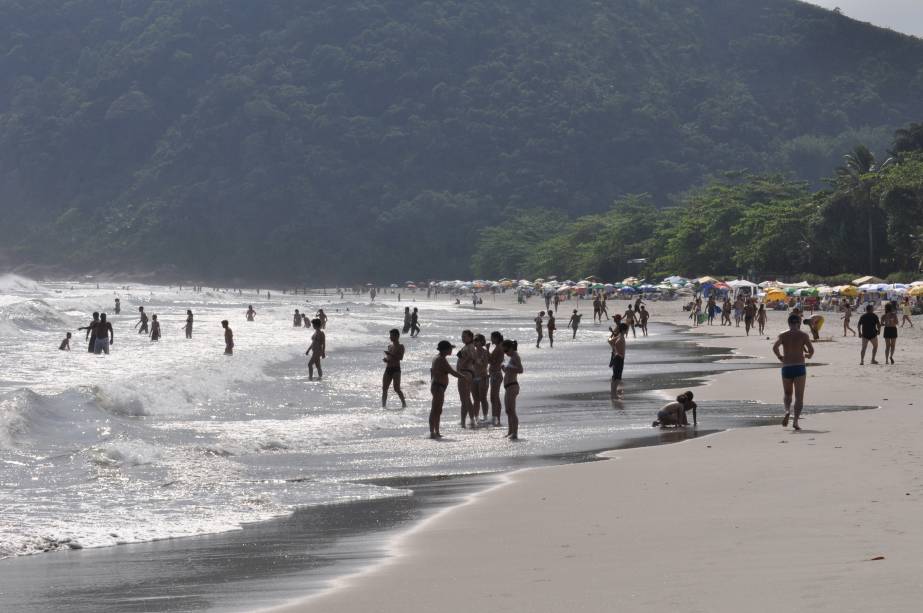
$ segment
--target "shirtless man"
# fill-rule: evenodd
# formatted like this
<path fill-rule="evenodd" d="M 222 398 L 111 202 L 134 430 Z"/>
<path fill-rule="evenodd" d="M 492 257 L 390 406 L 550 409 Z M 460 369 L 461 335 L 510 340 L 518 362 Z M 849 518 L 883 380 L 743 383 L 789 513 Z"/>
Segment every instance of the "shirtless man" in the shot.
<path fill-rule="evenodd" d="M 420 330 L 419 319 L 419 315 L 417 307 L 414 307 L 411 316 L 411 320 L 410 333 L 411 337 L 415 337 L 419 335 Z"/>
<path fill-rule="evenodd" d="M 601 322 L 601 303 L 599 295 L 595 293 L 593 300 L 593 324 Z"/>
<path fill-rule="evenodd" d="M 139 315 L 139 320 L 136 324 L 136 327 L 140 326 L 138 333 L 141 334 L 149 334 L 148 325 L 148 317 L 144 310 L 143 306 L 138 307 Z"/>
<path fill-rule="evenodd" d="M 473 344 L 474 336 L 470 330 L 463 330 L 461 338 L 464 345 L 457 353 L 457 371 L 465 376 L 458 378 L 458 389 L 461 405 L 461 427 L 465 429 L 465 420 L 467 415 L 471 428 L 476 428 L 476 416 L 474 412 L 472 397 L 472 382 L 474 378 L 476 369 L 476 363 L 479 357 Z"/>
<path fill-rule="evenodd" d="M 604 317 L 608 322 L 609 316 L 607 306 L 607 297 L 604 293 L 601 298 L 600 313 L 600 317 L 599 322 L 601 323 Z"/>
<path fill-rule="evenodd" d="M 99 312 L 93 312 L 92 317 L 92 321 L 85 327 L 79 327 L 77 331 L 86 330 L 85 340 L 88 342 L 88 348 L 87 350 L 90 354 L 95 352 L 96 329 L 99 322 Z"/>
<path fill-rule="evenodd" d="M 648 335 L 648 327 L 647 327 L 650 314 L 643 304 L 638 315 L 643 337 Z"/>
<path fill-rule="evenodd" d="M 150 335 L 150 339 L 152 342 L 156 342 L 160 340 L 161 336 L 161 327 L 160 323 L 156 314 L 152 315 L 152 321 Z"/>
<path fill-rule="evenodd" d="M 293 317 L 293 327 L 302 327 L 302 317 L 299 309 L 295 309 Z"/>
<path fill-rule="evenodd" d="M 114 332 L 111 323 L 107 321 L 107 315 L 102 313 L 96 328 L 96 337 L 94 349 L 94 353 L 98 355 L 102 353 L 109 354 L 110 349 L 110 345 L 114 343 Z"/>
<path fill-rule="evenodd" d="M 743 316 L 744 304 L 742 297 L 738 297 L 734 303 L 734 310 L 735 326 L 739 327 Z"/>
<path fill-rule="evenodd" d="M 627 324 L 632 333 L 633 338 L 636 338 L 636 331 L 635 327 L 636 319 L 635 311 L 630 308 L 625 311 L 624 317 L 624 323 Z"/>
<path fill-rule="evenodd" d="M 438 355 L 432 362 L 430 373 L 431 377 L 431 386 L 432 402 L 429 417 L 430 438 L 435 439 L 443 438 L 440 431 L 441 416 L 446 392 L 448 385 L 449 374 L 461 380 L 467 375 L 462 375 L 449 364 L 447 356 L 451 355 L 454 346 L 448 340 L 441 340 L 437 346 Z"/>
<path fill-rule="evenodd" d="M 253 322 L 255 318 L 256 312 L 253 307 L 252 305 L 249 305 L 247 310 L 246 313 L 246 321 L 251 322 Z"/>
<path fill-rule="evenodd" d="M 554 337 L 554 333 L 556 329 L 556 322 L 553 311 L 548 311 L 548 316 L 547 327 L 549 343 L 551 348 L 553 348 Z"/>
<path fill-rule="evenodd" d="M 493 348 L 490 352 L 488 359 L 488 374 L 490 381 L 490 396 L 492 417 L 494 426 L 501 426 L 501 414 L 502 408 L 500 396 L 500 390 L 502 386 L 502 373 L 501 366 L 504 360 L 504 353 L 502 345 L 503 337 L 500 332 L 496 331 L 491 333 L 491 341 Z"/>
<path fill-rule="evenodd" d="M 775 355 L 783 364 L 781 372 L 784 396 L 785 415 L 782 422 L 782 427 L 787 427 L 792 409 L 792 398 L 794 390 L 794 409 L 793 430 L 800 430 L 799 421 L 803 405 L 804 392 L 806 380 L 806 371 L 805 360 L 814 356 L 814 349 L 809 335 L 801 330 L 801 316 L 792 313 L 788 318 L 789 330 L 780 334 L 772 348 Z"/>
<path fill-rule="evenodd" d="M 192 339 L 193 325 L 194 317 L 191 309 L 187 309 L 187 317 L 186 322 L 184 327 L 185 335 L 186 339 Z"/>
<path fill-rule="evenodd" d="M 572 314 L 568 323 L 568 327 L 572 328 L 573 332 L 572 339 L 575 339 L 582 315 L 578 313 L 576 309 L 574 309 Z"/>
<path fill-rule="evenodd" d="M 756 315 L 757 308 L 752 299 L 748 299 L 743 309 L 744 315 L 745 332 L 748 337 L 750 331 L 753 326 Z"/>
<path fill-rule="evenodd" d="M 387 404 L 388 389 L 392 384 L 395 392 L 399 398 L 403 409 L 407 407 L 404 395 L 400 389 L 401 379 L 401 361 L 404 359 L 405 349 L 404 345 L 399 342 L 400 336 L 400 332 L 397 328 L 390 330 L 389 335 L 390 343 L 388 347 L 384 352 L 385 356 L 382 361 L 386 364 L 382 382 L 382 408 L 386 408 Z"/>
<path fill-rule="evenodd" d="M 535 324 L 536 334 L 537 332 L 536 348 L 540 348 L 540 344 L 543 338 L 543 318 L 545 314 L 545 311 L 540 311 L 534 320 Z"/>
<path fill-rule="evenodd" d="M 309 380 L 313 380 L 315 366 L 318 373 L 318 380 L 321 380 L 323 375 L 320 361 L 326 357 L 325 350 L 325 333 L 321 330 L 322 322 L 319 318 L 314 318 L 311 322 L 314 332 L 311 338 L 311 343 L 305 355 L 311 355 L 308 363 L 309 375 Z"/>
<path fill-rule="evenodd" d="M 611 350 L 610 367 L 613 373 L 611 383 L 611 394 L 613 398 L 619 398 L 623 395 L 622 382 L 626 344 L 626 336 L 628 329 L 628 325 L 624 323 L 620 323 L 613 329 L 608 341 Z"/>
<path fill-rule="evenodd" d="M 232 329 L 229 326 L 228 320 L 222 320 L 221 325 L 224 330 L 224 337 L 226 345 L 224 355 L 233 355 L 234 342 Z"/>
<path fill-rule="evenodd" d="M 405 307 L 403 317 L 403 324 L 402 333 L 406 334 L 410 332 L 411 326 L 411 313 L 409 305 L 408 307 Z"/>
<path fill-rule="evenodd" d="M 488 399 L 489 381 L 488 363 L 490 355 L 486 345 L 486 338 L 481 333 L 474 336 L 474 346 L 478 356 L 475 366 L 475 374 L 472 383 L 472 394 L 474 402 L 474 412 L 476 416 L 481 414 L 481 421 L 486 423 L 489 409 Z"/>
<path fill-rule="evenodd" d="M 722 307 L 721 318 L 721 326 L 726 326 L 724 325 L 731 326 L 731 312 L 732 306 L 729 297 L 725 296 Z"/>
<path fill-rule="evenodd" d="M 116 297 L 114 303 L 115 301 L 114 310 L 115 314 L 119 316 L 121 309 L 120 299 Z"/>

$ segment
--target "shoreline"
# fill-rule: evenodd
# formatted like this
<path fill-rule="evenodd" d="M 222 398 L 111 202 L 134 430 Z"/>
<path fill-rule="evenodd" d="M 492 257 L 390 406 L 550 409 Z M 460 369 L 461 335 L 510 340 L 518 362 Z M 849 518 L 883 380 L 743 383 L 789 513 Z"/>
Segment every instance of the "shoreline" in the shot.
<path fill-rule="evenodd" d="M 869 477 L 867 464 L 838 451 L 862 443 L 862 435 L 871 425 L 880 425 L 885 412 L 902 413 L 896 416 L 923 432 L 923 420 L 906 414 L 921 387 L 904 373 L 907 366 L 923 356 L 918 343 L 905 341 L 898 349 L 904 369 L 887 372 L 888 366 L 871 366 L 858 377 L 844 377 L 837 373 L 847 368 L 857 344 L 849 344 L 850 352 L 826 350 L 837 342 L 817 343 L 820 363 L 810 368 L 806 407 L 823 396 L 824 404 L 874 405 L 879 410 L 826 415 L 806 414 L 804 431 L 797 433 L 774 426 L 726 430 L 708 438 L 711 444 L 699 445 L 700 439 L 690 439 L 686 444 L 613 451 L 600 454 L 614 461 L 520 470 L 509 474 L 502 484 L 475 496 L 463 506 L 453 506 L 402 536 L 393 549 L 397 555 L 362 573 L 362 586 L 353 577 L 340 580 L 334 588 L 271 610 L 279 612 L 368 610 L 383 611 L 422 611 L 435 606 L 450 611 L 479 607 L 488 609 L 550 611 L 578 601 L 580 610 L 611 610 L 619 603 L 636 610 L 688 609 L 693 610 L 776 610 L 786 606 L 796 611 L 806 606 L 800 591 L 825 582 L 815 575 L 829 569 L 829 563 L 814 551 L 802 549 L 801 540 L 815 541 L 820 535 L 831 548 L 849 532 L 830 534 L 821 519 L 825 500 L 816 501 L 816 492 L 830 489 L 823 479 L 831 473 L 815 473 L 810 460 L 823 437 L 841 431 L 850 445 L 833 445 L 825 452 L 839 455 L 830 471 L 840 477 L 856 464 L 854 474 Z M 639 493 L 638 487 L 619 488 L 620 482 L 638 485 L 636 476 L 626 472 L 627 465 L 642 472 L 649 462 L 659 469 L 674 465 L 682 475 L 679 483 L 693 482 L 688 488 L 676 483 L 665 488 L 644 482 L 639 498 L 650 498 L 669 508 L 676 503 L 671 489 L 680 487 L 689 494 L 676 509 L 678 525 L 709 523 L 709 516 L 699 511 L 709 503 L 701 493 L 709 490 L 715 499 L 742 505 L 751 513 L 740 513 L 720 528 L 691 534 L 671 526 L 668 537 L 656 535 L 664 518 L 660 506 L 634 508 L 635 514 L 619 515 L 617 527 L 626 537 L 610 544 L 612 550 L 624 548 L 626 540 L 636 547 L 622 560 L 590 541 L 581 544 L 586 556 L 594 560 L 571 577 L 569 556 L 555 556 L 553 548 L 534 547 L 536 540 L 547 541 L 550 532 L 561 540 L 581 540 L 579 532 L 588 528 L 613 528 L 605 523 L 587 524 L 589 518 L 602 519 L 585 502 L 575 509 L 576 500 L 583 497 L 621 509 L 624 499 L 614 500 L 604 492 L 593 491 L 601 473 L 615 480 L 611 489 Z M 882 610 L 882 602 L 890 602 L 896 611 L 923 595 L 923 589 L 909 580 L 906 567 L 898 580 L 884 581 L 886 585 L 914 586 L 896 595 L 869 588 L 868 597 L 857 599 L 850 583 L 867 578 L 862 569 L 849 566 L 870 559 L 893 574 L 893 564 L 872 560 L 880 548 L 867 545 L 849 561 L 844 561 L 835 580 L 850 597 L 837 597 L 833 606 L 821 605 L 820 610 Z M 747 397 L 769 404 L 780 401 L 781 389 L 778 378 L 761 369 L 723 372 L 707 376 L 697 391 L 697 400 L 711 401 Z M 758 572 L 748 576 L 737 568 L 733 546 L 728 547 L 728 523 L 747 524 L 752 534 L 760 538 L 760 547 L 745 558 L 748 563 L 758 561 L 763 573 L 767 568 L 786 585 L 797 584 L 798 598 L 774 590 L 775 581 L 757 587 Z M 717 448 L 728 448 L 728 460 L 720 466 L 742 476 L 746 489 L 762 479 L 768 492 L 753 492 L 763 506 L 754 509 L 726 484 L 710 482 L 689 473 L 686 463 L 712 462 Z M 703 331 L 693 343 L 732 347 L 736 358 L 744 356 L 765 363 L 769 345 L 761 337 L 712 336 Z M 717 540 L 724 555 L 705 562 L 712 571 L 720 568 L 723 577 L 744 575 L 750 588 L 761 595 L 750 598 L 745 588 L 710 583 L 695 570 L 705 551 L 714 550 Z M 543 520 L 535 522 L 528 517 L 535 508 L 523 507 L 522 498 L 544 500 L 566 489 L 574 502 L 539 514 Z M 612 590 L 625 581 L 612 579 L 627 567 L 631 566 L 634 583 L 623 586 L 633 597 L 616 600 L 598 590 L 597 582 L 613 582 Z M 899 506 L 920 510 L 923 487 L 901 481 Z M 770 521 L 774 516 L 791 517 L 790 506 L 810 505 L 815 512 L 796 516 L 795 537 L 786 535 L 787 521 L 781 527 Z M 885 395 L 862 382 L 873 369 L 883 370 L 891 384 Z M 770 474 L 761 462 L 753 462 L 752 450 L 759 448 L 777 462 Z M 862 496 L 862 488 L 844 486 L 847 510 Z M 488 584 L 483 591 L 456 595 L 456 586 L 472 582 L 481 585 Z M 786 481 L 775 474 L 792 474 L 794 494 L 782 495 Z M 664 580 L 672 575 L 682 579 L 683 591 L 664 586 Z M 387 586 L 407 585 L 412 580 L 417 587 L 412 594 L 402 594 Z M 900 507 L 894 511 L 905 518 L 903 536 L 909 535 L 913 521 Z M 792 449 L 801 461 L 787 472 L 786 456 Z M 639 550 L 636 533 L 649 534 L 652 541 Z M 913 529 L 911 543 L 923 544 L 923 530 Z M 544 569 L 537 589 L 533 563 Z M 869 530 L 880 536 L 880 526 L 862 532 L 860 524 L 855 527 L 863 538 Z M 439 565 L 459 570 L 457 576 L 448 576 Z M 477 531 L 476 543 L 465 538 L 466 530 Z M 874 488 L 875 479 L 865 478 L 861 485 Z M 755 523 L 750 515 L 757 515 L 771 524 Z M 575 491 L 570 482 L 582 483 L 587 489 Z M 893 548 L 912 551 L 914 545 L 901 547 L 891 540 Z M 798 527 L 801 522 L 808 523 L 813 531 Z M 495 517 L 495 523 L 484 523 L 484 517 Z M 572 531 L 559 526 L 577 523 Z M 571 550 L 575 546 L 568 542 L 560 547 Z M 791 560 L 808 560 L 806 567 Z M 562 592 L 570 592 L 570 598 L 562 600 Z M 503 571 L 509 580 L 496 579 Z M 851 464 L 845 471 L 840 464 L 845 461 Z M 498 541 L 507 543 L 505 548 L 495 546 Z M 681 477 L 669 471 L 672 480 Z M 682 512 L 690 506 L 689 518 Z M 687 325 L 687 334 L 696 331 Z M 872 575 L 881 581 L 877 570 Z M 780 457 L 778 449 L 787 450 Z"/>

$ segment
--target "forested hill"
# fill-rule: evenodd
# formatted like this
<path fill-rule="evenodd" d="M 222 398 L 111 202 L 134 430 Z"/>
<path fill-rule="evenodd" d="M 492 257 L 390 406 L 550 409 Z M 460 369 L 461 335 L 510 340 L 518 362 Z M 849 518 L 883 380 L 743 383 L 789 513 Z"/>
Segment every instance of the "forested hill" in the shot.
<path fill-rule="evenodd" d="M 923 92 L 923 41 L 875 28 L 793 0 L 159 0 L 0 0 L 0 254 L 17 262 L 52 264 L 73 270 L 156 271 L 182 278 L 270 278 L 289 281 L 385 280 L 466 275 L 479 229 L 506 218 L 517 209 L 544 207 L 577 214 L 603 210 L 625 193 L 651 192 L 659 202 L 726 169 L 781 170 L 817 182 L 854 143 L 884 144 L 895 127 L 918 119 Z"/>

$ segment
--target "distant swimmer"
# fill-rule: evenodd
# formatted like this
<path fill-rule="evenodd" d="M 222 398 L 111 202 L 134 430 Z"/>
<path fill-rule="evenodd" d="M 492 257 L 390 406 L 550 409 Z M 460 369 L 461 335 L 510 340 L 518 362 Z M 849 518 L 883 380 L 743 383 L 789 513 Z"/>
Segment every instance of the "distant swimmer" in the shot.
<path fill-rule="evenodd" d="M 161 337 L 161 328 L 159 320 L 158 322 L 158 317 L 155 313 L 152 317 L 151 329 L 150 336 L 150 340 L 153 342 L 159 341 Z"/>
<path fill-rule="evenodd" d="M 92 321 L 85 327 L 78 328 L 78 331 L 85 330 L 86 332 L 85 339 L 88 343 L 88 347 L 87 351 L 92 354 L 95 350 L 96 331 L 99 321 L 99 312 L 93 312 L 92 317 Z"/>
<path fill-rule="evenodd" d="M 221 325 L 224 330 L 224 337 L 226 345 L 224 355 L 233 355 L 234 342 L 232 329 L 230 328 L 228 320 L 222 320 Z"/>
<path fill-rule="evenodd" d="M 96 328 L 96 338 L 95 342 L 94 353 L 98 355 L 102 353 L 109 354 L 111 345 L 114 344 L 114 331 L 111 323 L 107 321 L 107 315 L 104 313 L 100 315 L 100 319 Z"/>
<path fill-rule="evenodd" d="M 293 319 L 293 327 L 302 327 L 302 316 L 299 309 L 295 309 Z"/>
<path fill-rule="evenodd" d="M 877 364 L 878 337 L 880 330 L 880 321 L 878 317 L 874 312 L 874 307 L 871 303 L 866 306 L 866 313 L 859 318 L 858 325 L 858 330 L 861 340 L 860 365 L 864 365 L 864 360 L 868 344 L 872 344 L 872 351 L 871 364 Z"/>
<path fill-rule="evenodd" d="M 622 381 L 626 351 L 626 336 L 628 329 L 628 325 L 624 323 L 620 323 L 611 332 L 608 342 L 611 350 L 610 363 L 609 365 L 612 370 L 611 391 L 612 398 L 617 398 L 623 396 Z"/>
<path fill-rule="evenodd" d="M 568 325 L 573 331 L 572 339 L 575 339 L 579 326 L 582 315 L 577 312 L 577 309 L 574 309 L 572 314 L 569 320 Z"/>
<path fill-rule="evenodd" d="M 505 355 L 502 343 L 504 339 L 502 335 L 498 330 L 491 333 L 491 341 L 493 348 L 490 352 L 488 358 L 488 373 L 490 389 L 490 398 L 492 418 L 494 426 L 500 426 L 502 407 L 500 393 L 503 381 L 503 374 L 501 368 Z"/>
<path fill-rule="evenodd" d="M 328 316 L 321 307 L 316 314 L 316 318 L 321 321 L 321 330 L 325 330 L 328 320 Z"/>
<path fill-rule="evenodd" d="M 325 334 L 321 329 L 322 321 L 315 317 L 311 322 L 314 332 L 311 338 L 311 343 L 305 355 L 311 355 L 308 362 L 309 376 L 309 380 L 314 380 L 314 369 L 317 368 L 318 380 L 321 380 L 323 375 L 321 364 L 321 359 L 326 358 L 325 349 Z"/>
<path fill-rule="evenodd" d="M 543 338 L 543 328 L 545 311 L 540 311 L 534 319 L 535 327 L 537 335 L 536 348 L 540 348 L 540 344 Z"/>
<path fill-rule="evenodd" d="M 119 298 L 115 298 L 114 303 L 115 301 L 114 310 L 115 315 L 119 315 L 121 311 L 121 307 L 120 300 Z"/>
<path fill-rule="evenodd" d="M 487 422 L 489 407 L 488 399 L 489 383 L 488 361 L 490 356 L 487 346 L 486 339 L 483 334 L 477 334 L 474 338 L 474 345 L 478 358 L 475 364 L 475 371 L 472 383 L 472 395 L 474 403 L 474 415 L 481 415 L 481 420 Z"/>
<path fill-rule="evenodd" d="M 508 432 L 506 436 L 512 440 L 518 440 L 518 429 L 519 421 L 516 406 L 517 398 L 520 390 L 518 376 L 524 372 L 520 357 L 517 351 L 518 345 L 517 341 L 506 339 L 502 344 L 507 360 L 501 367 L 504 374 L 504 385 L 505 395 L 504 400 L 508 421 Z"/>
<path fill-rule="evenodd" d="M 648 336 L 648 323 L 650 315 L 645 306 L 642 305 L 638 315 L 640 327 L 642 331 L 643 336 Z"/>
<path fill-rule="evenodd" d="M 476 428 L 476 416 L 474 412 L 472 397 L 472 385 L 475 374 L 476 364 L 479 357 L 473 344 L 474 336 L 470 330 L 464 330 L 460 336 L 464 345 L 457 353 L 457 370 L 464 376 L 459 378 L 457 386 L 461 405 L 461 427 L 465 429 L 465 418 L 469 419 L 471 428 Z"/>
<path fill-rule="evenodd" d="M 395 328 L 389 332 L 390 343 L 388 347 L 384 352 L 385 356 L 383 360 L 385 364 L 385 369 L 382 382 L 382 408 L 387 407 L 387 399 L 389 387 L 393 384 L 393 388 L 400 400 L 403 408 L 407 407 L 406 400 L 400 388 L 401 380 L 401 361 L 404 359 L 405 349 L 404 345 L 399 342 L 400 336 L 400 331 Z"/>
<path fill-rule="evenodd" d="M 686 413 L 691 410 L 693 414 L 693 425 L 697 425 L 697 414 L 696 416 L 697 405 L 693 400 L 693 393 L 688 391 L 676 397 L 676 401 L 668 404 L 658 411 L 657 418 L 652 424 L 652 427 L 684 427 L 689 425 Z"/>
<path fill-rule="evenodd" d="M 245 314 L 246 316 L 246 321 L 251 322 L 253 322 L 255 318 L 256 312 L 253 307 L 252 305 L 249 305 L 247 310 Z"/>
<path fill-rule="evenodd" d="M 409 307 L 405 307 L 403 317 L 403 326 L 402 333 L 407 334 L 410 332 L 412 315 Z"/>
<path fill-rule="evenodd" d="M 148 315 L 144 311 L 144 307 L 139 305 L 138 309 L 140 317 L 138 322 L 136 323 L 135 327 L 141 326 L 140 327 L 137 333 L 142 334 L 146 334 L 149 332 L 148 327 Z"/>
<path fill-rule="evenodd" d="M 814 349 L 809 335 L 800 329 L 801 317 L 793 313 L 787 319 L 789 330 L 780 334 L 772 348 L 773 352 L 783 365 L 781 370 L 784 396 L 785 413 L 782 423 L 783 427 L 787 427 L 792 409 L 792 397 L 794 391 L 794 413 L 793 426 L 794 430 L 800 430 L 799 421 L 802 409 L 806 379 L 806 369 L 805 360 L 814 356 Z"/>
<path fill-rule="evenodd" d="M 421 329 L 419 322 L 419 316 L 418 309 L 414 306 L 411 316 L 411 321 L 410 336 L 415 337 L 419 335 Z"/>
<path fill-rule="evenodd" d="M 59 347 L 59 350 L 64 351 L 70 351 L 71 349 L 70 344 L 70 340 L 72 336 L 71 332 L 67 332 L 65 337 L 62 341 Z"/>
<path fill-rule="evenodd" d="M 194 317 L 191 309 L 187 309 L 187 316 L 186 321 L 184 326 L 185 336 L 186 339 L 191 339 L 192 337 Z"/>
<path fill-rule="evenodd" d="M 554 333 L 556 329 L 556 322 L 553 311 L 548 311 L 548 316 L 547 327 L 549 343 L 550 347 L 553 348 L 554 338 Z"/>
<path fill-rule="evenodd" d="M 451 355 L 454 346 L 448 340 L 441 340 L 437 346 L 438 355 L 433 359 L 430 371 L 431 377 L 431 389 L 432 401 L 429 419 L 430 438 L 437 439 L 442 437 L 440 431 L 441 417 L 449 375 L 456 377 L 460 380 L 465 377 L 455 370 L 448 362 L 447 356 Z"/>

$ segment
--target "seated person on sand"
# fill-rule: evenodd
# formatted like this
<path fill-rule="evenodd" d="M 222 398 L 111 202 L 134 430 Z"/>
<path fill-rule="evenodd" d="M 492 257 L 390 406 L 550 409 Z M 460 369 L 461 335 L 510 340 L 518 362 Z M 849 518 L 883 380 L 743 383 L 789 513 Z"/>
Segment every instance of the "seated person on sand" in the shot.
<path fill-rule="evenodd" d="M 657 419 L 652 423 L 652 427 L 658 427 L 665 428 L 669 426 L 680 427 L 684 427 L 688 425 L 688 421 L 685 413 L 692 409 L 693 415 L 693 425 L 697 425 L 697 417 L 696 413 L 697 405 L 693 400 L 693 394 L 690 390 L 676 397 L 676 401 L 666 405 L 658 412 Z"/>

